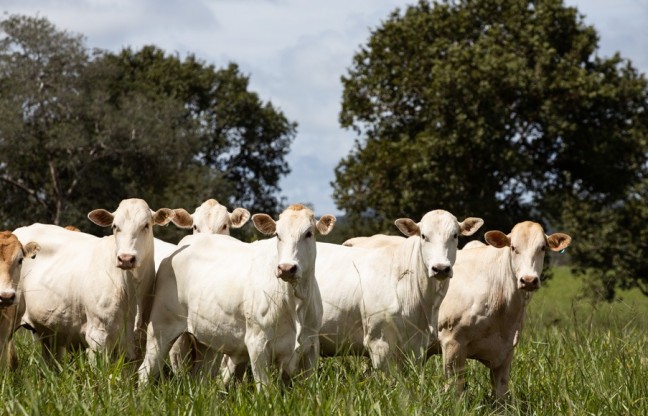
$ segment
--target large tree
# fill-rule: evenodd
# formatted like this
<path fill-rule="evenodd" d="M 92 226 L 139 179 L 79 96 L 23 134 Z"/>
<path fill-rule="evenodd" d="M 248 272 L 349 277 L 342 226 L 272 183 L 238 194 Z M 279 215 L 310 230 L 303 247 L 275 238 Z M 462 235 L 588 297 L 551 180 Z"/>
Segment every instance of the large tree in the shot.
<path fill-rule="evenodd" d="M 183 60 L 168 54 L 153 46 L 147 46 L 136 52 L 126 49 L 118 54 L 106 54 L 103 59 L 107 65 L 118 67 L 118 75 L 112 82 L 111 93 L 115 97 L 125 97 L 137 91 L 155 100 L 172 97 L 184 104 L 183 118 L 193 121 L 196 128 L 194 132 L 195 136 L 185 139 L 197 139 L 194 150 L 194 162 L 201 167 L 207 167 L 212 177 L 222 179 L 215 184 L 182 183 L 195 189 L 195 196 L 202 199 L 222 195 L 229 203 L 242 205 L 252 211 L 275 212 L 281 205 L 279 179 L 290 171 L 285 159 L 296 131 L 296 124 L 287 120 L 285 116 L 269 102 L 262 102 L 256 93 L 249 91 L 249 78 L 241 74 L 236 64 L 229 64 L 226 68 L 218 69 L 199 60 L 191 54 Z M 193 175 L 193 180 L 201 180 Z"/>
<path fill-rule="evenodd" d="M 114 207 L 120 199 L 134 196 L 146 199 L 153 208 L 164 206 L 193 208 L 207 198 L 215 197 L 223 203 L 242 205 L 251 210 L 276 211 L 280 202 L 279 178 L 289 172 L 285 158 L 297 127 L 269 103 L 262 102 L 255 93 L 248 90 L 248 78 L 240 73 L 234 64 L 218 70 L 189 55 L 184 61 L 151 46 L 136 52 L 126 49 L 116 54 L 104 51 L 88 52 L 80 36 L 59 31 L 45 19 L 11 15 L 0 23 L 4 37 L 0 46 L 0 178 L 3 190 L 0 214 L 6 228 L 36 221 L 85 226 L 85 213 L 98 206 Z"/>
<path fill-rule="evenodd" d="M 568 221 L 567 208 L 575 215 L 586 206 L 604 206 L 613 211 L 622 205 L 646 173 L 648 89 L 645 78 L 627 61 L 616 55 L 607 59 L 597 56 L 598 38 L 594 28 L 585 24 L 575 8 L 565 6 L 561 0 L 465 0 L 434 2 L 424 1 L 390 15 L 355 55 L 347 75 L 342 78 L 344 88 L 340 123 L 358 133 L 355 148 L 336 166 L 335 201 L 357 223 L 373 231 L 390 231 L 393 219 L 403 216 L 417 217 L 433 208 L 445 208 L 459 216 L 478 215 L 486 219 L 486 229 L 508 229 L 517 221 L 531 218 L 573 234 L 577 246 L 584 229 L 596 234 L 596 223 Z"/>

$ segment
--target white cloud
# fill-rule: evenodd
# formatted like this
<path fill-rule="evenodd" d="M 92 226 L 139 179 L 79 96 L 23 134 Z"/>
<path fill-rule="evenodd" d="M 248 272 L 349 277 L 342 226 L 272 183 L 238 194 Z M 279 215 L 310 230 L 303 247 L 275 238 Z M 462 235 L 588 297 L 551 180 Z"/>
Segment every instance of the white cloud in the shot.
<path fill-rule="evenodd" d="M 316 213 L 338 213 L 330 196 L 334 167 L 353 145 L 354 133 L 340 129 L 337 121 L 342 91 L 340 78 L 351 64 L 352 55 L 369 39 L 370 30 L 379 26 L 396 7 L 403 8 L 416 1 L 333 0 L 314 2 L 294 0 L 52 0 L 4 0 L 2 11 L 46 17 L 60 28 L 82 34 L 87 38 L 87 46 L 117 51 L 126 46 L 137 48 L 151 43 L 171 53 L 192 53 L 202 60 L 220 67 L 236 61 L 243 73 L 250 76 L 250 88 L 258 93 L 262 100 L 271 101 L 282 110 L 289 120 L 299 122 L 298 134 L 288 158 L 293 173 L 281 182 L 288 202 L 308 202 L 314 205 Z M 594 25 L 600 36 L 601 56 L 608 56 L 618 50 L 644 72 L 648 71 L 648 3 L 641 0 L 567 0 L 567 4 L 577 6 L 588 24 Z"/>

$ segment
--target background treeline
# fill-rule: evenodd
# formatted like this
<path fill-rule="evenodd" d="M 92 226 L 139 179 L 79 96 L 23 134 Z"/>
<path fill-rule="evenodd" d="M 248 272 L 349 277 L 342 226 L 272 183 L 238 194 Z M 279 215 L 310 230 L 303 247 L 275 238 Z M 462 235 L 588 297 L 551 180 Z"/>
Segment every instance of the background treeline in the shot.
<path fill-rule="evenodd" d="M 279 195 L 279 178 L 290 171 L 285 159 L 296 131 L 296 123 L 289 121 L 283 113 L 248 90 L 248 79 L 233 63 L 220 70 L 191 56 L 181 59 L 150 45 L 137 51 L 125 49 L 118 53 L 88 50 L 80 36 L 60 31 L 44 18 L 10 16 L 0 23 L 5 36 L 0 45 L 0 177 L 3 191 L 0 213 L 3 228 L 10 228 L 35 222 L 46 222 L 63 225 L 72 224 L 88 232 L 99 232 L 86 221 L 86 213 L 97 207 L 115 208 L 120 199 L 136 196 L 145 199 L 151 207 L 185 207 L 192 210 L 204 200 L 215 196 L 228 206 L 243 206 L 251 211 L 276 212 L 282 201 Z M 170 227 L 159 230 L 162 234 L 177 231 Z"/>
<path fill-rule="evenodd" d="M 432 208 L 445 208 L 461 218 L 478 215 L 486 220 L 486 229 L 508 230 L 519 220 L 541 221 L 547 230 L 560 230 L 575 237 L 568 257 L 576 271 L 586 271 L 597 294 L 611 300 L 617 288 L 637 287 L 648 295 L 648 83 L 631 62 L 619 56 L 599 57 L 597 30 L 587 25 L 575 8 L 565 6 L 561 0 L 464 1 L 421 2 L 392 13 L 373 30 L 366 44 L 360 47 L 343 78 L 340 124 L 358 133 L 353 150 L 335 167 L 334 201 L 344 213 L 331 240 L 379 232 L 396 233 L 392 220 L 405 216 L 417 219 Z M 0 203 L 0 221 L 5 229 L 37 221 L 76 225 L 94 233 L 84 215 L 97 206 L 111 207 L 121 198 L 138 195 L 155 207 L 193 207 L 212 196 L 230 207 L 242 206 L 253 212 L 278 212 L 284 205 L 278 181 L 290 171 L 285 159 L 296 133 L 296 124 L 248 89 L 248 79 L 233 63 L 220 70 L 190 55 L 182 59 L 152 46 L 117 53 L 88 50 L 81 37 L 56 29 L 46 19 L 11 15 L 0 23 L 4 36 L 0 45 L 0 177 L 3 191 Z M 169 227 L 161 229 L 162 238 L 175 238 L 185 233 Z"/>

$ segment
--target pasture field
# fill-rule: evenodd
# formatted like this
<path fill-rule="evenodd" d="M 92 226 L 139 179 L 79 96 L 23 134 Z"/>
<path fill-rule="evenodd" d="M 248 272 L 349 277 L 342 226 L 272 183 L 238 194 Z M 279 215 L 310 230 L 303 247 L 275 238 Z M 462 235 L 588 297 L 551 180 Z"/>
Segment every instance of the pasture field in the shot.
<path fill-rule="evenodd" d="M 368 361 L 356 357 L 322 359 L 317 374 L 305 380 L 298 380 L 287 390 L 272 385 L 257 394 L 252 381 L 245 381 L 226 390 L 218 380 L 183 377 L 171 378 L 137 389 L 134 365 L 120 362 L 90 366 L 83 353 L 73 353 L 57 368 L 45 367 L 28 331 L 21 331 L 16 335 L 21 365 L 15 373 L 5 371 L 0 377 L 0 413 L 13 415 L 31 414 L 58 415 L 196 414 L 241 415 L 262 414 L 339 415 L 369 414 L 374 415 L 530 414 L 547 415 L 570 414 L 633 415 L 648 414 L 648 300 L 637 292 L 620 292 L 618 301 L 610 304 L 579 300 L 580 280 L 571 276 L 567 267 L 557 267 L 553 277 L 535 294 L 528 311 L 525 329 L 514 360 L 511 378 L 512 399 L 504 406 L 492 405 L 487 370 L 482 365 L 471 361 L 468 367 L 467 392 L 459 399 L 443 389 L 444 381 L 440 357 L 435 357 L 422 367 L 412 366 L 397 374 L 366 373 Z"/>

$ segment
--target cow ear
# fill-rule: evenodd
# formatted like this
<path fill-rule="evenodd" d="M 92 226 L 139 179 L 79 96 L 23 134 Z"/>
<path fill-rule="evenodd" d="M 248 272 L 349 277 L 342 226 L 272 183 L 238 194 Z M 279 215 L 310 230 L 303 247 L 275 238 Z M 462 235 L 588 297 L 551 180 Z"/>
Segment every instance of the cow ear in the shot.
<path fill-rule="evenodd" d="M 94 223 L 102 227 L 107 227 L 111 225 L 114 219 L 113 214 L 108 211 L 104 209 L 95 209 L 88 214 L 88 218 Z"/>
<path fill-rule="evenodd" d="M 488 231 L 485 235 L 485 241 L 492 246 L 497 248 L 501 248 L 505 247 L 510 246 L 510 240 L 507 235 L 500 231 Z"/>
<path fill-rule="evenodd" d="M 174 215 L 174 211 L 170 209 L 166 208 L 161 208 L 154 212 L 152 216 L 153 218 L 153 223 L 156 225 L 165 225 L 169 223 L 173 217 Z"/>
<path fill-rule="evenodd" d="M 420 234 L 420 229 L 418 225 L 412 220 L 408 218 L 400 218 L 395 221 L 395 224 L 400 231 L 405 235 L 409 237 L 409 236 L 418 235 Z"/>
<path fill-rule="evenodd" d="M 186 210 L 182 208 L 173 209 L 173 215 L 171 219 L 174 225 L 180 228 L 191 228 L 193 225 L 193 217 Z"/>
<path fill-rule="evenodd" d="M 265 214 L 254 214 L 251 218 L 254 225 L 257 230 L 264 234 L 269 235 L 274 234 L 276 230 L 276 223 L 269 215 Z"/>
<path fill-rule="evenodd" d="M 560 251 L 566 248 L 570 245 L 572 239 L 569 235 L 561 233 L 555 233 L 546 237 L 548 246 L 553 251 Z"/>
<path fill-rule="evenodd" d="M 316 224 L 316 228 L 321 235 L 327 235 L 333 228 L 337 219 L 332 215 L 326 215 L 322 216 Z"/>
<path fill-rule="evenodd" d="M 30 242 L 23 246 L 23 256 L 26 257 L 35 258 L 37 253 L 40 249 L 40 245 L 35 242 Z"/>
<path fill-rule="evenodd" d="M 250 212 L 248 210 L 239 207 L 234 210 L 229 216 L 231 223 L 231 228 L 240 228 L 249 220 L 250 216 Z"/>
<path fill-rule="evenodd" d="M 463 222 L 459 223 L 460 230 L 460 234 L 464 236 L 469 236 L 473 234 L 483 225 L 484 221 L 480 218 L 472 217 L 467 217 Z"/>

